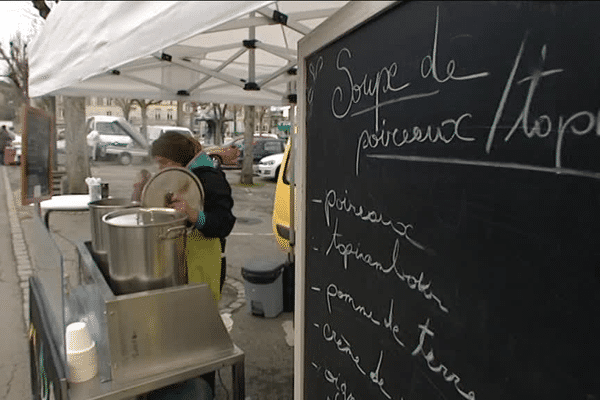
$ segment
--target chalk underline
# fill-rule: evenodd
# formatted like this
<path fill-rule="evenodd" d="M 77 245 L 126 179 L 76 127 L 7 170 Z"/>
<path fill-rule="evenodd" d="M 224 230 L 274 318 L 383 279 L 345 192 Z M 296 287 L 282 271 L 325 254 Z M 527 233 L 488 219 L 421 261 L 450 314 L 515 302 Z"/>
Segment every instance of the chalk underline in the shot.
<path fill-rule="evenodd" d="M 438 94 L 441 90 L 436 90 L 431 92 L 409 95 L 394 99 L 382 102 L 374 106 L 371 106 L 362 110 L 352 113 L 351 117 L 357 116 L 368 112 L 378 108 L 399 102 L 404 101 L 421 98 L 429 97 Z"/>
<path fill-rule="evenodd" d="M 415 156 L 390 155 L 376 154 L 368 154 L 367 157 L 372 158 L 398 160 L 416 162 L 462 165 L 477 166 L 510 169 L 552 173 L 559 175 L 568 175 L 591 178 L 600 179 L 600 172 L 583 171 L 574 169 L 558 167 L 545 167 L 533 165 L 514 163 L 483 161 L 476 161 L 463 159 Z"/>

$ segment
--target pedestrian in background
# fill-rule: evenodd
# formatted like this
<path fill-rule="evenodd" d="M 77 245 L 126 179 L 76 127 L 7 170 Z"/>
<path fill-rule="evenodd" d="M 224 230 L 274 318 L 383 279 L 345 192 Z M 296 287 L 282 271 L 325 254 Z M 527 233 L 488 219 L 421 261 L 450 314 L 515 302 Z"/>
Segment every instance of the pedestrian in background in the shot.
<path fill-rule="evenodd" d="M 5 148 L 11 145 L 13 139 L 9 133 L 6 128 L 6 125 L 2 125 L 0 129 L 0 165 L 4 165 L 4 162 Z"/>

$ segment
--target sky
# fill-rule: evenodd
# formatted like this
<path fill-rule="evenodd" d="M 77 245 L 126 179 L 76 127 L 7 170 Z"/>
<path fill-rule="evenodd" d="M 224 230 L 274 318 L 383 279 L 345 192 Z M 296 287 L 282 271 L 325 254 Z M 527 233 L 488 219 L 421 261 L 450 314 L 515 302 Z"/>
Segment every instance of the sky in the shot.
<path fill-rule="evenodd" d="M 31 1 L 22 0 L 24 1 L 0 1 L 0 42 L 5 50 L 8 44 L 17 31 L 20 31 L 24 37 L 33 35 L 34 30 L 33 28 L 39 20 L 38 25 L 44 21 L 39 15 L 38 11 L 33 6 Z M 46 3 L 54 3 L 52 0 Z M 55 4 L 49 4 L 50 7 Z"/>

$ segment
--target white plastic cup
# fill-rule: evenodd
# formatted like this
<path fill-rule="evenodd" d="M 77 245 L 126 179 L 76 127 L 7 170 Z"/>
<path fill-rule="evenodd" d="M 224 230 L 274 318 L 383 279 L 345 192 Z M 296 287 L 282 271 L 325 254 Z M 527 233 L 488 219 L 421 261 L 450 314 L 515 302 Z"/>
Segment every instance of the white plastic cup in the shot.
<path fill-rule="evenodd" d="M 66 329 L 66 343 L 67 351 L 80 351 L 89 348 L 93 343 L 87 325 L 83 322 L 76 322 L 68 325 Z"/>
<path fill-rule="evenodd" d="M 97 351 L 86 324 L 83 322 L 75 322 L 67 326 L 66 333 L 67 362 L 70 375 L 69 381 L 75 383 L 86 381 L 97 375 Z"/>
<path fill-rule="evenodd" d="M 90 202 L 94 201 L 99 200 L 102 198 L 101 191 L 101 185 L 99 184 L 92 184 L 94 185 L 89 185 L 89 188 Z"/>

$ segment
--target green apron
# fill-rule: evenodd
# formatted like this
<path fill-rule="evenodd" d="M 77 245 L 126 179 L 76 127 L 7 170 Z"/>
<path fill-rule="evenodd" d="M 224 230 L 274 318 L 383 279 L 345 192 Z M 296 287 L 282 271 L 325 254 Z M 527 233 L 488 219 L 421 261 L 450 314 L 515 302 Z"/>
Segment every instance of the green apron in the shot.
<path fill-rule="evenodd" d="M 221 264 L 221 247 L 219 238 L 207 238 L 200 232 L 194 229 L 188 237 L 186 244 L 186 254 L 188 273 L 188 283 L 207 283 L 211 289 L 213 297 L 217 305 L 221 297 L 220 288 Z M 200 166 L 213 166 L 212 160 L 204 153 L 200 153 L 186 166 L 190 171 L 194 168 Z"/>
<path fill-rule="evenodd" d="M 188 283 L 207 283 L 209 286 L 216 304 L 218 304 L 220 297 L 221 254 L 220 240 L 217 238 L 206 238 L 197 230 L 193 230 L 188 237 L 186 244 L 186 256 L 188 272 Z"/>

